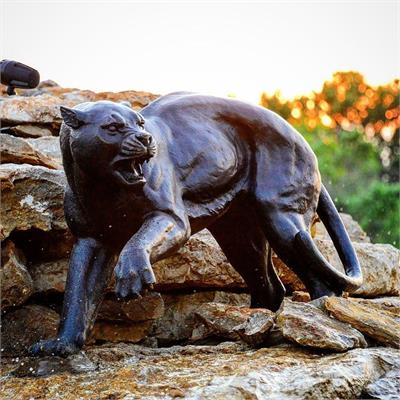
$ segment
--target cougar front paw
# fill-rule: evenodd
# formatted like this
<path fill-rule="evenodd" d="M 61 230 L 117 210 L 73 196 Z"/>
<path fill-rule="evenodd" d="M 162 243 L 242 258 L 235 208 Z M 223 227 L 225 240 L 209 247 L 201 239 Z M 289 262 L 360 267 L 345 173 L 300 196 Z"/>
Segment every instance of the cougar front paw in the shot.
<path fill-rule="evenodd" d="M 136 254 L 132 252 L 122 251 L 120 255 L 119 259 L 115 268 L 116 286 L 116 292 L 118 297 L 126 298 L 127 297 L 138 297 L 142 291 L 148 288 L 151 288 L 156 281 L 153 270 L 152 269 L 150 263 L 145 255 Z"/>
<path fill-rule="evenodd" d="M 42 340 L 37 343 L 33 345 L 29 348 L 29 354 L 36 357 L 45 356 L 57 356 L 66 357 L 79 351 L 80 347 L 74 343 L 69 341 L 64 338 L 59 338 L 55 339 L 47 340 Z"/>

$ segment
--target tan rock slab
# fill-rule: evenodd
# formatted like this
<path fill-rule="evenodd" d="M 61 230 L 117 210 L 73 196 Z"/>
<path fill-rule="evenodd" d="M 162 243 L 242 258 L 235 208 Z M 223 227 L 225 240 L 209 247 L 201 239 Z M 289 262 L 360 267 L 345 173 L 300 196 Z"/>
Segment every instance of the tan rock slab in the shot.
<path fill-rule="evenodd" d="M 331 318 L 322 311 L 310 303 L 305 303 L 293 302 L 288 299 L 285 299 L 283 310 L 278 316 L 276 322 L 282 333 L 285 338 L 300 345 L 315 348 L 343 352 L 353 348 L 362 347 L 368 347 L 365 339 L 361 333 L 349 325 Z"/>
<path fill-rule="evenodd" d="M 63 167 L 59 163 L 40 151 L 36 149 L 27 141 L 21 138 L 5 134 L 0 134 L 0 155 L 2 164 L 8 163 L 21 164 L 40 165 L 52 169 L 60 169 Z"/>
<path fill-rule="evenodd" d="M 36 125 L 29 124 L 25 124 L 23 125 L 19 125 L 11 127 L 10 128 L 13 133 L 16 137 L 17 136 L 25 138 L 33 138 L 50 137 L 54 134 L 50 128 Z"/>
<path fill-rule="evenodd" d="M 377 342 L 384 345 L 400 348 L 400 316 L 396 311 L 390 310 L 387 307 L 379 305 L 379 303 L 366 300 L 359 301 L 355 299 L 347 298 L 330 297 L 325 299 L 324 306 L 329 313 L 337 319 L 349 324 L 359 331 L 373 339 Z"/>

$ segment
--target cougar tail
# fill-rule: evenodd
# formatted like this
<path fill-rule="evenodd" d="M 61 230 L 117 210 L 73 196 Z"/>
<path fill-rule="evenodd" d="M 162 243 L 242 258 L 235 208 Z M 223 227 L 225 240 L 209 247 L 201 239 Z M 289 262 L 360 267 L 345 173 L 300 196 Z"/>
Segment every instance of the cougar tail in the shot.
<path fill-rule="evenodd" d="M 324 186 L 322 186 L 317 209 L 318 216 L 322 221 L 328 232 L 334 244 L 345 270 L 345 274 L 337 270 L 327 262 L 316 246 L 310 235 L 307 231 L 303 230 L 297 233 L 295 239 L 297 245 L 297 249 L 300 250 L 303 256 L 309 263 L 310 267 L 314 270 L 316 274 L 324 276 L 328 284 L 336 288 L 340 291 L 353 291 L 360 287 L 363 281 L 361 268 L 352 244 L 337 210 L 329 194 Z"/>

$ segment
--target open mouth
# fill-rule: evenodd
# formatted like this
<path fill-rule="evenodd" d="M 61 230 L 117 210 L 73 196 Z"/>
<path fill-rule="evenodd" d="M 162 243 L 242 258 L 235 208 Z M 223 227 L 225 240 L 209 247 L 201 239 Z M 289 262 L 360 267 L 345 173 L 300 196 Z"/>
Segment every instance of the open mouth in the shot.
<path fill-rule="evenodd" d="M 147 159 L 143 158 L 139 159 L 126 158 L 117 161 L 113 164 L 114 170 L 117 176 L 124 181 L 124 183 L 132 185 L 132 184 L 145 183 L 146 181 L 143 174 L 143 164 Z"/>

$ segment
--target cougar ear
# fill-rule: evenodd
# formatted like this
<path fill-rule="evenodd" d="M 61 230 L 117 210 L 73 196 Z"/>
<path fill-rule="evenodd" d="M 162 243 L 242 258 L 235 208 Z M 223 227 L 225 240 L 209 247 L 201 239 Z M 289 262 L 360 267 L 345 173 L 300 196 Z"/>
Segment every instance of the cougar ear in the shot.
<path fill-rule="evenodd" d="M 85 114 L 81 111 L 73 109 L 68 108 L 60 105 L 60 109 L 61 115 L 65 124 L 74 129 L 78 129 L 80 127 L 85 124 Z"/>

